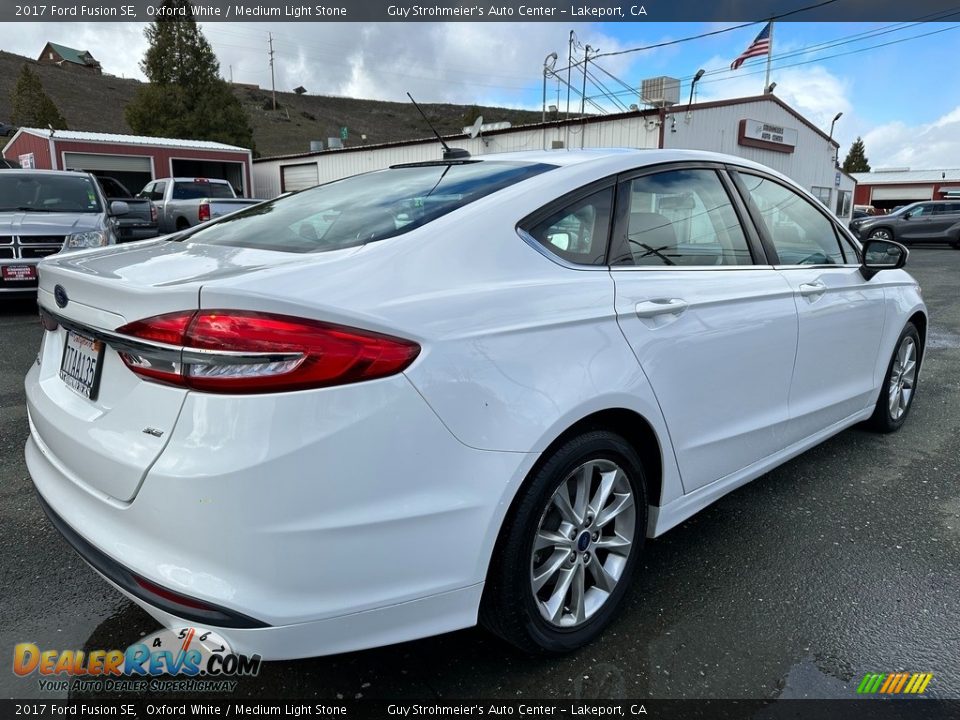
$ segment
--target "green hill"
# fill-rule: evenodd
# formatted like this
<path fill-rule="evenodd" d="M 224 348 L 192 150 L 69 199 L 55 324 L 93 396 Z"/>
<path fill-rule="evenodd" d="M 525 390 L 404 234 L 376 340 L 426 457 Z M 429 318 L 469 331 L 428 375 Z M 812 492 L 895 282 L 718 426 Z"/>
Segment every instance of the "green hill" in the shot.
<path fill-rule="evenodd" d="M 238 85 L 233 90 L 248 111 L 253 129 L 257 153 L 266 156 L 309 151 L 309 141 L 339 137 L 341 127 L 348 127 L 349 136 L 344 145 L 353 146 L 363 144 L 362 135 L 366 135 L 366 145 L 424 137 L 431 133 L 411 103 L 405 103 L 277 92 L 278 110 L 273 110 L 270 90 Z M 39 64 L 27 58 L 0 50 L 0 120 L 9 122 L 11 111 L 11 93 L 23 63 L 28 63 L 39 76 L 47 93 L 63 114 L 71 130 L 131 134 L 131 130 L 124 119 L 124 110 L 140 85 L 139 81 Z M 453 134 L 472 121 L 476 110 L 482 114 L 486 122 L 511 121 L 514 125 L 540 121 L 541 114 L 536 111 L 444 104 L 423 104 L 425 111 L 441 133 Z"/>

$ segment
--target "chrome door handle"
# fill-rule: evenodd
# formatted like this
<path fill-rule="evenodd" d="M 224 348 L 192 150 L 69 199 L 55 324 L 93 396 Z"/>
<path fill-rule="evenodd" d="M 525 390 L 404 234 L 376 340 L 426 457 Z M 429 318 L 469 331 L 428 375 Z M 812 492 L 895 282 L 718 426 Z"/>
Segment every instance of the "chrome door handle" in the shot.
<path fill-rule="evenodd" d="M 638 317 L 643 318 L 648 318 L 668 314 L 680 314 L 689 307 L 687 302 L 681 299 L 671 298 L 657 299 L 637 303 L 635 310 Z"/>
<path fill-rule="evenodd" d="M 819 281 L 817 281 L 810 283 L 803 283 L 799 285 L 799 291 L 802 296 L 807 297 L 823 294 L 827 288 L 823 282 Z"/>

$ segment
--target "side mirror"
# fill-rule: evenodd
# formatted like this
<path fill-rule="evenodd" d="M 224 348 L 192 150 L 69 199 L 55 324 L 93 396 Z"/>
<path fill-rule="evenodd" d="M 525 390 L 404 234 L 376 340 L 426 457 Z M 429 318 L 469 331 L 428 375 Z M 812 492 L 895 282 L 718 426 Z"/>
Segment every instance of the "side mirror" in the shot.
<path fill-rule="evenodd" d="M 130 211 L 129 205 L 123 201 L 114 201 L 110 203 L 109 215 L 114 216 L 120 216 L 128 214 Z"/>
<path fill-rule="evenodd" d="M 886 240 L 872 239 L 865 242 L 863 246 L 863 260 L 860 271 L 865 280 L 869 280 L 880 271 L 885 270 L 899 269 L 905 266 L 909 253 L 906 247 L 898 243 Z"/>
<path fill-rule="evenodd" d="M 910 219 L 912 213 L 909 211 L 902 214 L 901 219 L 906 220 Z"/>

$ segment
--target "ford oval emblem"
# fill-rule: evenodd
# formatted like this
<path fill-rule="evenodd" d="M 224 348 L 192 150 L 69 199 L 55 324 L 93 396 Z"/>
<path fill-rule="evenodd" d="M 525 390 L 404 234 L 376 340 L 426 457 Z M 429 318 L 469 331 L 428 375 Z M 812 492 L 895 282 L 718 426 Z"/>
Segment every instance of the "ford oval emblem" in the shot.
<path fill-rule="evenodd" d="M 54 296 L 56 303 L 60 308 L 64 308 L 68 304 L 69 300 L 66 290 L 61 285 L 57 284 L 54 290 Z"/>

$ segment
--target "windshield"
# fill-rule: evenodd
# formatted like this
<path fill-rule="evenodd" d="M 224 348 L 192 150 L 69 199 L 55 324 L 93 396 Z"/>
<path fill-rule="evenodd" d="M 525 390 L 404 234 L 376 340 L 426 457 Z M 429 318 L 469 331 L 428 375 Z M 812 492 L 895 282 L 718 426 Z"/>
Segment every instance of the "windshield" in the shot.
<path fill-rule="evenodd" d="M 182 200 L 216 198 L 235 198 L 234 194 L 229 184 L 204 181 L 180 182 L 179 181 L 174 184 L 172 199 L 177 200 Z"/>
<path fill-rule="evenodd" d="M 190 241 L 292 252 L 330 251 L 355 246 L 398 235 L 425 224 L 473 201 L 555 167 L 547 164 L 527 164 L 491 161 L 476 161 L 456 164 L 441 163 L 403 166 L 346 178 L 257 205 L 228 217 L 188 236 Z"/>
<path fill-rule="evenodd" d="M 3 172 L 0 176 L 0 211 L 83 213 L 101 213 L 101 205 L 93 183 L 87 175 L 59 175 L 34 172 L 12 173 Z"/>

